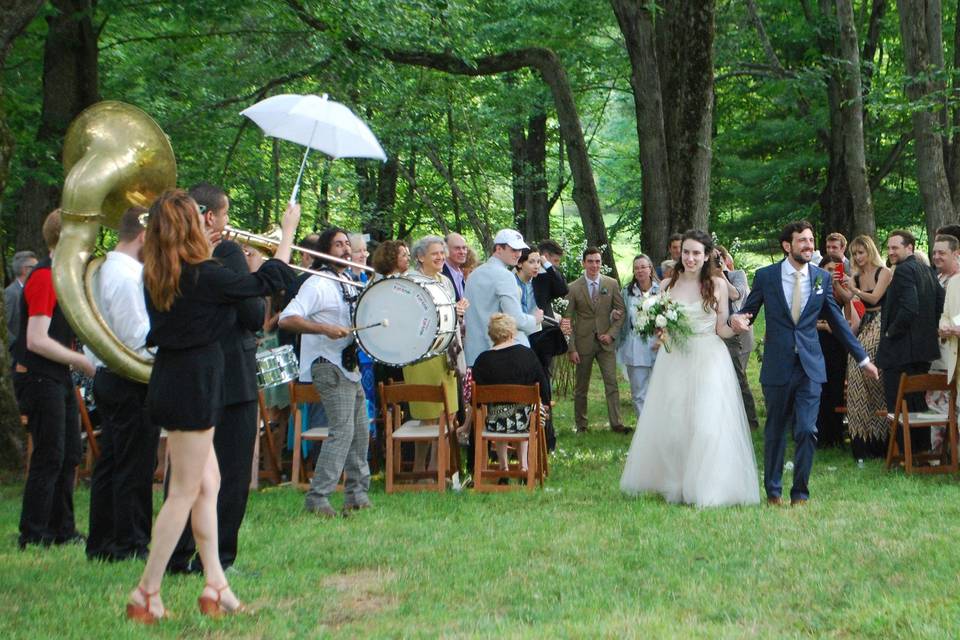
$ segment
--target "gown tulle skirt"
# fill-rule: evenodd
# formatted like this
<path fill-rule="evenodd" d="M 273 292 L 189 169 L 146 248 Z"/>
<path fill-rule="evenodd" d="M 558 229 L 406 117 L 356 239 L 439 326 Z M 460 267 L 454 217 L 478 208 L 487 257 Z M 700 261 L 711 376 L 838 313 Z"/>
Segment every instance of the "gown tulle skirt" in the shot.
<path fill-rule="evenodd" d="M 756 460 L 737 378 L 726 345 L 714 332 L 714 326 L 697 305 L 684 305 L 689 315 L 706 317 L 691 319 L 701 329 L 682 347 L 674 346 L 671 352 L 660 351 L 654 366 L 644 407 L 638 421 L 621 480 L 621 491 L 634 495 L 646 492 L 660 493 L 668 502 L 690 504 L 702 507 L 760 503 L 760 496 Z"/>

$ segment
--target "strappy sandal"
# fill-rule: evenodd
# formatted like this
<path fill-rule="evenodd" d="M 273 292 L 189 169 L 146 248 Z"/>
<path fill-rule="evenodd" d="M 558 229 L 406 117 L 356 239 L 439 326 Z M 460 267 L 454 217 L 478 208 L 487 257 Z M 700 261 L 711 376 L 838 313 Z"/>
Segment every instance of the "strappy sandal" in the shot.
<path fill-rule="evenodd" d="M 162 614 L 158 616 L 152 613 L 150 609 L 150 599 L 159 595 L 159 590 L 153 593 L 149 593 L 139 584 L 137 589 L 144 599 L 144 604 L 139 604 L 132 602 L 128 602 L 126 606 L 126 619 L 143 624 L 154 624 L 162 619 L 166 618 L 167 614 L 165 610 Z"/>
<path fill-rule="evenodd" d="M 226 615 L 230 615 L 252 613 L 244 604 L 239 604 L 231 610 L 224 607 L 221 601 L 223 592 L 230 588 L 228 584 L 218 588 L 208 583 L 204 586 L 216 592 L 216 598 L 212 598 L 202 594 L 198 599 L 198 606 L 201 614 L 214 618 L 216 618 Z"/>

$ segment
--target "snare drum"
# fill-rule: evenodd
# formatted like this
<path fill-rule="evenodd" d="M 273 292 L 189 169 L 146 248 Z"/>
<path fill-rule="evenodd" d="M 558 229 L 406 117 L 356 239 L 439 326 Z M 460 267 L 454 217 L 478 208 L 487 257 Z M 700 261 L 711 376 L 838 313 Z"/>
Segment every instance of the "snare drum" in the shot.
<path fill-rule="evenodd" d="M 377 361 L 399 367 L 415 363 L 444 353 L 455 334 L 457 321 L 454 300 L 440 281 L 418 274 L 385 277 L 368 285 L 358 299 L 353 320 L 355 326 L 362 327 L 388 319 L 389 326 L 377 326 L 357 331 L 357 338 L 364 351 Z"/>
<path fill-rule="evenodd" d="M 292 345 L 286 345 L 272 349 L 257 352 L 258 384 L 259 388 L 269 388 L 281 385 L 297 379 L 299 375 L 299 365 Z"/>

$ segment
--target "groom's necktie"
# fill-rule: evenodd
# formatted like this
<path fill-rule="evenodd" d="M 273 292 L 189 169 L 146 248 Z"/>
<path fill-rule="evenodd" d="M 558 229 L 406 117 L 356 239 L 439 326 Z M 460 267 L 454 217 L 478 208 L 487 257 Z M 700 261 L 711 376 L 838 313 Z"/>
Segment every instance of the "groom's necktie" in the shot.
<path fill-rule="evenodd" d="M 794 278 L 794 282 L 792 294 L 791 309 L 791 313 L 792 319 L 795 325 L 798 324 L 801 314 L 802 309 L 801 304 L 801 288 L 802 272 L 796 271 L 793 274 Z"/>
<path fill-rule="evenodd" d="M 599 297 L 598 284 L 597 282 L 590 282 L 590 294 L 591 302 L 595 305 Z"/>

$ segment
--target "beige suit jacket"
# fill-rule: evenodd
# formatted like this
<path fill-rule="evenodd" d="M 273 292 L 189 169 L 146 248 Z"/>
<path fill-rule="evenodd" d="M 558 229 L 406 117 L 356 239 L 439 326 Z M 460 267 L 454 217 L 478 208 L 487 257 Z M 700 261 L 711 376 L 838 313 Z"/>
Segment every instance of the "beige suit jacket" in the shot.
<path fill-rule="evenodd" d="M 600 275 L 600 292 L 595 306 L 591 300 L 586 278 L 582 276 L 569 285 L 567 314 L 571 319 L 573 331 L 570 342 L 570 350 L 583 354 L 591 354 L 601 350 L 606 351 L 613 351 L 617 348 L 616 339 L 620 332 L 624 319 L 624 303 L 618 282 L 609 276 Z M 604 345 L 597 340 L 597 336 L 608 333 L 615 341 L 608 345 Z M 620 310 L 620 319 L 612 320 L 611 315 L 614 310 Z"/>
<path fill-rule="evenodd" d="M 955 326 L 960 323 L 954 321 L 960 313 L 960 274 L 949 279 L 946 288 L 944 307 L 940 322 L 941 327 Z M 941 346 L 941 357 L 944 362 L 949 380 L 954 382 L 958 357 L 958 338 L 952 337 L 946 340 L 946 344 Z"/>

